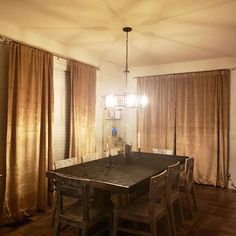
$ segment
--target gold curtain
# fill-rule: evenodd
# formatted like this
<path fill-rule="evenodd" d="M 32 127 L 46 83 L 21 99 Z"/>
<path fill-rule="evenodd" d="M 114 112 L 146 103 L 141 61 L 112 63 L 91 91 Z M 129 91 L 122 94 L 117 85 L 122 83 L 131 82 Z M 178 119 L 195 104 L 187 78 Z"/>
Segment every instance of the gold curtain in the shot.
<path fill-rule="evenodd" d="M 71 61 L 71 115 L 70 138 L 70 157 L 77 157 L 81 158 L 83 154 L 95 152 L 95 117 L 96 95 L 96 68 L 76 61 Z"/>
<path fill-rule="evenodd" d="M 152 152 L 152 148 L 158 147 L 159 148 L 170 149 L 174 149 L 175 131 L 175 90 L 176 92 L 175 85 L 176 87 L 175 79 L 173 75 L 166 76 L 162 76 L 144 77 L 138 79 L 138 93 L 147 95 L 149 100 L 149 104 L 145 108 L 138 111 L 138 129 L 140 133 L 141 141 L 141 150 L 149 152 Z"/>
<path fill-rule="evenodd" d="M 196 182 L 211 185 L 225 187 L 227 186 L 227 180 L 226 175 L 228 171 L 228 140 L 229 118 L 229 87 L 230 75 L 228 70 L 188 73 L 148 77 L 143 77 L 138 79 L 138 87 L 141 93 L 145 93 L 149 98 L 149 105 L 139 114 L 138 121 L 138 126 L 139 132 L 143 133 L 143 149 L 150 152 L 152 147 L 169 148 L 174 141 L 174 148 L 177 155 L 193 156 L 195 159 L 195 164 L 194 177 Z M 174 121 L 174 127 L 170 126 Z M 166 82 L 159 82 L 166 79 Z M 169 91 L 169 96 L 167 96 L 168 92 L 163 91 Z"/>
<path fill-rule="evenodd" d="M 176 129 L 176 148 L 177 154 L 191 156 L 195 157 L 195 162 L 194 175 L 196 182 L 216 186 L 227 187 L 227 180 L 226 176 L 228 171 L 228 138 L 229 116 L 229 83 L 230 75 L 228 70 L 224 70 L 218 71 L 181 74 L 176 75 L 177 84 Z"/>
<path fill-rule="evenodd" d="M 52 80 L 53 68 L 53 58 L 51 54 L 17 43 L 11 43 L 9 50 L 9 66 L 8 89 L 7 133 L 6 152 L 6 157 L 5 161 L 6 167 L 5 173 L 6 177 L 6 183 L 2 223 L 11 223 L 25 216 L 36 212 L 36 210 L 42 210 L 46 209 L 47 203 L 47 181 L 45 173 L 52 166 L 51 145 L 51 127 L 53 112 L 53 84 Z"/>

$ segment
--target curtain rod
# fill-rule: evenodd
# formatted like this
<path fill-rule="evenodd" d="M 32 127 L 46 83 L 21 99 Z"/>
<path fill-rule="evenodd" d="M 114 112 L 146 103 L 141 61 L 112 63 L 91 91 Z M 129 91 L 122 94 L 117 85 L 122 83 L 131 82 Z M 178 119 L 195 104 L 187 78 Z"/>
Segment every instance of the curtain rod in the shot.
<path fill-rule="evenodd" d="M 1 35 L 0 36 L 0 43 L 6 44 L 7 45 L 11 43 L 11 42 L 15 42 L 20 43 L 24 45 L 28 46 L 41 50 L 51 53 L 52 53 L 52 55 L 58 58 L 64 59 L 70 61 L 70 60 L 74 60 L 89 66 L 95 67 L 97 69 L 95 70 L 100 70 L 100 67 L 96 66 L 93 65 L 85 62 L 79 61 L 75 59 L 69 57 L 63 56 L 59 54 L 55 53 L 49 51 L 38 47 L 32 46 L 26 43 L 18 41 L 16 41 L 8 37 Z"/>
<path fill-rule="evenodd" d="M 144 77 L 160 76 L 175 75 L 179 74 L 194 73 L 207 72 L 218 71 L 227 70 L 231 71 L 236 70 L 236 67 L 234 67 L 230 68 L 218 69 L 212 70 L 208 70 L 198 71 L 186 72 L 170 73 L 164 74 L 150 75 L 144 76 L 146 75 L 142 76 L 135 76 L 134 79 L 138 79 Z"/>

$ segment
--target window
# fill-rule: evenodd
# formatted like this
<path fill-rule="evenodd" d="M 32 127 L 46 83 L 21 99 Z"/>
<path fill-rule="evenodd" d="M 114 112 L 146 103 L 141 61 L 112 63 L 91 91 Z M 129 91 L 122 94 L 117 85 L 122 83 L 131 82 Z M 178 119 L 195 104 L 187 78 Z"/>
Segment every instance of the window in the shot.
<path fill-rule="evenodd" d="M 70 89 L 70 72 L 68 69 L 67 60 L 55 58 L 54 61 L 54 113 L 53 136 L 52 142 L 53 146 L 52 148 L 53 156 L 54 160 L 64 159 L 69 157 L 69 127 L 70 121 L 69 123 L 70 115 L 70 95 L 69 97 Z"/>

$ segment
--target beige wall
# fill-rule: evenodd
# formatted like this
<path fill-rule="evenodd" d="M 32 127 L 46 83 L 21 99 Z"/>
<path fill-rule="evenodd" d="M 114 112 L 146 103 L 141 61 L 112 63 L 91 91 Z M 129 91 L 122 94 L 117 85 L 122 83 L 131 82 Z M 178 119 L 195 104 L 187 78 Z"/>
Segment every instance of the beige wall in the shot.
<path fill-rule="evenodd" d="M 231 71 L 231 85 L 230 108 L 230 155 L 229 172 L 231 176 L 231 178 L 235 186 L 236 186 L 236 91 L 236 70 L 232 70 L 234 71 Z M 234 186 L 230 185 L 233 183 L 229 183 L 229 188 L 231 188 Z"/>
<path fill-rule="evenodd" d="M 0 35 L 8 37 L 13 40 L 23 43 L 25 43 L 30 46 L 36 47 L 53 53 L 59 55 L 66 57 L 75 59 L 82 62 L 91 64 L 96 66 L 100 66 L 100 60 L 89 55 L 83 52 L 83 50 L 74 48 L 50 39 L 38 34 L 36 34 L 30 31 L 27 31 L 23 29 L 8 23 L 0 20 Z"/>

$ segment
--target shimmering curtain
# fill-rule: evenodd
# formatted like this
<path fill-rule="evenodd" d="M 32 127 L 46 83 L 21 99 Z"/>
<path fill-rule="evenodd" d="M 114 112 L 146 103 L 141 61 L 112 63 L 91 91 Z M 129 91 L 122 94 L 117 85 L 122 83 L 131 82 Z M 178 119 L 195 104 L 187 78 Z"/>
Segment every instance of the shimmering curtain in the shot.
<path fill-rule="evenodd" d="M 226 176 L 228 171 L 228 149 L 229 109 L 229 85 L 230 75 L 228 70 L 224 70 L 220 71 L 205 72 L 182 74 L 176 75 L 177 84 L 176 131 L 176 148 L 177 154 L 190 156 L 192 155 L 195 159 L 194 178 L 199 183 L 208 184 L 216 186 L 227 187 L 227 180 Z"/>
<path fill-rule="evenodd" d="M 81 158 L 85 154 L 95 152 L 95 117 L 96 95 L 96 68 L 76 61 L 71 61 L 71 117 L 70 140 L 70 157 L 77 157 Z"/>
<path fill-rule="evenodd" d="M 228 170 L 228 149 L 229 109 L 229 87 L 230 75 L 228 70 L 215 71 L 177 74 L 162 76 L 145 77 L 138 79 L 138 87 L 141 93 L 145 93 L 149 98 L 149 105 L 138 117 L 139 130 L 143 136 L 143 150 L 151 151 L 151 147 L 170 148 L 169 144 L 174 142 L 174 147 L 177 155 L 192 155 L 195 159 L 195 166 L 194 177 L 196 182 L 210 185 L 226 187 L 227 183 L 226 175 Z M 169 91 L 170 97 L 166 96 L 167 92 L 163 91 Z M 170 126 L 170 120 L 172 125 L 174 120 L 174 127 Z M 160 83 L 161 80 L 166 80 L 166 82 Z M 170 77 L 173 83 L 170 83 Z"/>
<path fill-rule="evenodd" d="M 10 223 L 30 214 L 34 213 L 38 210 L 42 210 L 46 209 L 47 203 L 47 181 L 45 173 L 52 163 L 51 148 L 51 127 L 53 112 L 53 84 L 52 80 L 53 68 L 53 58 L 51 54 L 23 45 L 16 43 L 11 43 L 9 51 L 9 67 L 8 90 L 8 100 L 7 123 L 6 161 L 6 185 L 2 223 Z"/>
<path fill-rule="evenodd" d="M 138 111 L 138 131 L 140 132 L 141 142 L 141 150 L 149 152 L 152 152 L 152 148 L 158 147 L 159 148 L 170 149 L 174 149 L 175 129 L 175 89 L 176 84 L 175 79 L 173 75 L 163 76 L 144 77 L 138 79 L 138 92 L 147 96 L 149 100 L 148 104 L 145 108 Z"/>

